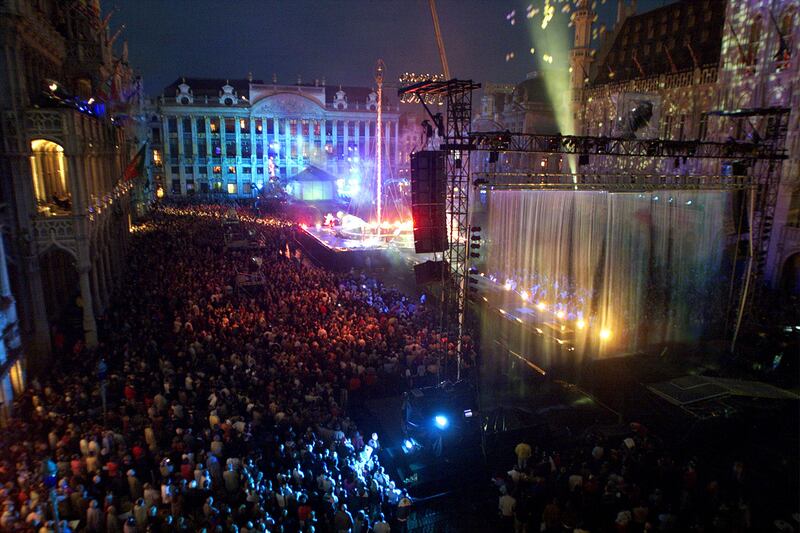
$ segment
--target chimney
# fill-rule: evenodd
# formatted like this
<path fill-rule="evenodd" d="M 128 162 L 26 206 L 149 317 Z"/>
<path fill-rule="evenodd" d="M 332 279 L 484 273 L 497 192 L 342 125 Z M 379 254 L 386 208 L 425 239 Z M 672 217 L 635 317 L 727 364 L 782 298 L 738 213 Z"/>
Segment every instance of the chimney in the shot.
<path fill-rule="evenodd" d="M 321 84 L 322 86 L 326 86 L 326 79 L 324 75 L 321 80 Z"/>
<path fill-rule="evenodd" d="M 248 74 L 248 82 L 252 83 L 253 81 L 253 76 L 252 71 L 249 71 Z"/>
<path fill-rule="evenodd" d="M 301 85 L 302 83 L 301 75 L 299 73 L 297 76 L 297 85 Z"/>
<path fill-rule="evenodd" d="M 272 82 L 273 84 L 277 84 L 277 77 L 276 73 L 273 73 L 272 76 Z"/>

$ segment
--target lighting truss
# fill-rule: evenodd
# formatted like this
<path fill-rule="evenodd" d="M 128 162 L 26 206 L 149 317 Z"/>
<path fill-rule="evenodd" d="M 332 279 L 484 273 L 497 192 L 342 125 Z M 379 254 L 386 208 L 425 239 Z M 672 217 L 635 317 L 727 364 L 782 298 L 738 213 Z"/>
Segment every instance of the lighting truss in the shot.
<path fill-rule="evenodd" d="M 773 147 L 762 143 L 745 142 L 732 140 L 728 142 L 685 141 L 653 139 L 629 139 L 617 137 L 602 137 L 563 135 L 530 134 L 497 131 L 493 132 L 470 132 L 471 150 L 497 152 L 514 152 L 552 154 L 598 155 L 630 157 L 667 157 L 750 160 L 783 160 L 787 158 L 784 150 L 777 150 Z"/>

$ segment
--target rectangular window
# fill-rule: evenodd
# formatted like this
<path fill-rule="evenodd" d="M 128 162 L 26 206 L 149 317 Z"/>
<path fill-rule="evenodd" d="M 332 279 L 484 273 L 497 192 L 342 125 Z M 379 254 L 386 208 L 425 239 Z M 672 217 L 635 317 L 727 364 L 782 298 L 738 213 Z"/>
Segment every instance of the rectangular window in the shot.
<path fill-rule="evenodd" d="M 251 188 L 252 184 L 248 182 L 244 183 L 242 188 L 243 194 L 248 195 L 252 194 L 251 193 Z"/>
<path fill-rule="evenodd" d="M 251 167 L 247 166 L 243 167 L 242 168 L 242 173 L 245 174 L 251 174 Z"/>
<path fill-rule="evenodd" d="M 168 130 L 171 134 L 173 133 L 177 133 L 177 118 L 175 117 L 168 117 L 167 124 Z"/>
<path fill-rule="evenodd" d="M 226 140 L 226 156 L 229 157 L 235 157 L 236 155 L 236 144 L 235 140 Z"/>
<path fill-rule="evenodd" d="M 241 134 L 242 133 L 248 133 L 250 132 L 249 119 L 244 118 L 239 120 L 239 125 Z"/>
<path fill-rule="evenodd" d="M 228 174 L 236 174 L 236 166 L 228 166 Z"/>
<path fill-rule="evenodd" d="M 225 133 L 228 134 L 235 134 L 235 119 L 233 118 L 225 118 Z"/>
<path fill-rule="evenodd" d="M 257 133 L 262 133 L 263 130 L 262 119 L 258 118 L 260 119 L 256 119 L 255 124 L 255 128 Z"/>
<path fill-rule="evenodd" d="M 186 188 L 187 194 L 194 194 L 195 191 L 194 180 L 186 180 Z"/>
<path fill-rule="evenodd" d="M 222 191 L 222 182 L 220 181 L 215 181 L 213 185 L 214 190 L 217 191 Z"/>
<path fill-rule="evenodd" d="M 175 194 L 181 194 L 181 184 L 180 179 L 173 179 L 172 182 L 172 193 Z"/>
<path fill-rule="evenodd" d="M 211 133 L 219 133 L 219 119 L 217 118 L 211 118 L 209 124 L 209 128 Z"/>
<path fill-rule="evenodd" d="M 243 139 L 241 148 L 242 150 L 242 157 L 246 158 L 250 158 L 251 156 L 251 143 L 248 138 L 248 140 L 244 140 Z"/>
<path fill-rule="evenodd" d="M 199 174 L 203 175 L 207 175 L 207 166 L 203 165 L 199 167 Z"/>
<path fill-rule="evenodd" d="M 207 144 L 205 138 L 201 139 L 198 139 L 198 156 L 203 158 L 207 156 Z"/>
<path fill-rule="evenodd" d="M 262 166 L 257 166 L 256 169 L 256 173 L 262 175 L 263 175 L 264 171 L 264 167 Z"/>
<path fill-rule="evenodd" d="M 155 127 L 151 129 L 151 137 L 153 142 L 156 143 L 160 143 L 161 141 L 161 129 L 159 128 L 155 128 Z"/>
<path fill-rule="evenodd" d="M 204 181 L 200 183 L 200 191 L 201 193 L 206 194 L 209 192 L 209 183 Z"/>
<path fill-rule="evenodd" d="M 227 193 L 230 194 L 236 194 L 237 190 L 237 187 L 236 183 L 228 183 L 227 186 Z"/>
<path fill-rule="evenodd" d="M 205 118 L 201 117 L 196 119 L 196 124 L 197 134 L 200 135 L 205 135 L 206 130 L 205 127 Z"/>
<path fill-rule="evenodd" d="M 190 118 L 184 118 L 182 121 L 182 129 L 184 134 L 188 133 L 191 134 L 192 128 L 192 122 Z"/>
<path fill-rule="evenodd" d="M 309 134 L 309 122 L 304 120 L 301 124 L 301 134 L 303 138 L 308 138 Z"/>
<path fill-rule="evenodd" d="M 295 120 L 291 120 L 289 124 L 290 135 L 292 136 L 296 136 L 297 134 L 297 121 Z"/>
<path fill-rule="evenodd" d="M 186 157 L 193 157 L 193 146 L 191 134 L 188 135 L 184 135 L 183 150 L 183 155 Z"/>
<path fill-rule="evenodd" d="M 263 140 L 259 137 L 256 141 L 256 155 L 258 159 L 263 158 L 264 154 L 263 144 Z"/>
<path fill-rule="evenodd" d="M 171 174 L 174 175 L 178 175 L 180 172 L 180 167 L 178 166 L 172 166 L 171 169 Z"/>
<path fill-rule="evenodd" d="M 212 140 L 212 156 L 215 157 L 220 157 L 221 155 L 221 144 L 219 138 L 216 138 Z"/>
<path fill-rule="evenodd" d="M 267 119 L 267 133 L 269 134 L 273 134 L 274 132 L 274 125 L 275 123 L 274 119 Z"/>
<path fill-rule="evenodd" d="M 185 166 L 184 169 L 184 173 L 187 174 L 193 174 L 193 166 Z"/>
<path fill-rule="evenodd" d="M 221 174 L 221 166 L 218 165 L 213 167 L 213 174 Z"/>

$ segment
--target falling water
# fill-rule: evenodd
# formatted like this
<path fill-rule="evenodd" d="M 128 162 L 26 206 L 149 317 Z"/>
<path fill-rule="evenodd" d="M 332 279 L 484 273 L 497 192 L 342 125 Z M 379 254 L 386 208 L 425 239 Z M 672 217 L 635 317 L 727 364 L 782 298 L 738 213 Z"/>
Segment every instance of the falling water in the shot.
<path fill-rule="evenodd" d="M 506 308 L 524 312 L 555 333 L 574 347 L 574 355 L 603 356 L 642 349 L 666 342 L 695 342 L 718 327 L 726 298 L 725 238 L 730 228 L 730 193 L 718 191 L 672 191 L 615 193 L 588 191 L 507 190 L 490 192 L 485 232 L 485 260 L 478 268 L 502 290 Z"/>

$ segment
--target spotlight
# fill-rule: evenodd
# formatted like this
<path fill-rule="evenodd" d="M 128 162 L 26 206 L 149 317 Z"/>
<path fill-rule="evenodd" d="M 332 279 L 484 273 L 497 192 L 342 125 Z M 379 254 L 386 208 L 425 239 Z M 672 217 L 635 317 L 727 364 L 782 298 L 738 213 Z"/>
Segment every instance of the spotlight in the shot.
<path fill-rule="evenodd" d="M 540 311 L 544 311 L 546 307 L 546 304 L 543 302 L 539 302 L 536 304 L 536 308 Z"/>
<path fill-rule="evenodd" d="M 406 451 L 411 451 L 413 448 L 413 442 L 409 439 L 405 439 L 403 443 L 403 446 Z"/>
<path fill-rule="evenodd" d="M 557 318 L 562 319 L 565 317 L 565 313 L 562 311 L 558 311 L 556 314 Z"/>
<path fill-rule="evenodd" d="M 606 328 L 602 328 L 600 332 L 600 339 L 603 340 L 608 340 L 611 336 L 611 331 Z"/>
<path fill-rule="evenodd" d="M 581 330 L 582 329 L 585 327 L 585 323 L 584 320 L 580 319 L 576 322 L 576 325 L 577 329 Z"/>
<path fill-rule="evenodd" d="M 55 91 L 58 89 L 58 85 L 54 82 L 53 82 L 48 85 L 49 90 L 54 92 Z"/>
<path fill-rule="evenodd" d="M 439 429 L 446 429 L 449 425 L 449 421 L 447 417 L 443 415 L 436 415 L 434 418 L 434 422 L 435 426 Z"/>
<path fill-rule="evenodd" d="M 528 301 L 529 297 L 529 293 L 528 292 L 523 290 L 520 294 L 521 297 L 523 301 Z"/>

